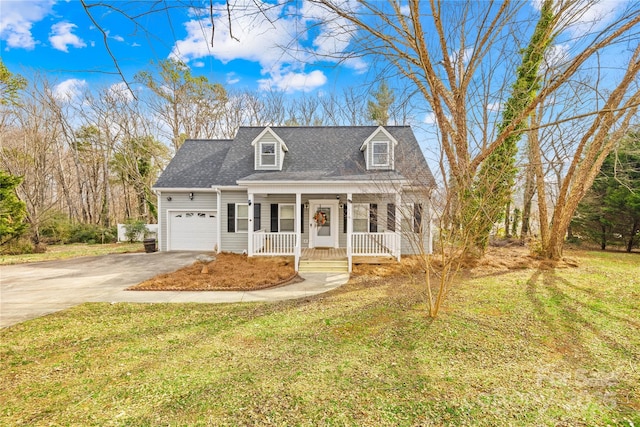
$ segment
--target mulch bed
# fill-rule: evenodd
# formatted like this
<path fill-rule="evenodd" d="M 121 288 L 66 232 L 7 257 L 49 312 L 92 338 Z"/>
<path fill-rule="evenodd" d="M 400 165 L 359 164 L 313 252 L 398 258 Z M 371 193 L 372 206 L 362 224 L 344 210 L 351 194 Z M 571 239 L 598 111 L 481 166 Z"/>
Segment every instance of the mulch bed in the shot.
<path fill-rule="evenodd" d="M 245 255 L 226 253 L 215 254 L 216 259 L 210 262 L 204 262 L 198 261 L 191 265 L 170 273 L 162 274 L 132 287 L 127 290 L 150 291 L 247 291 L 265 289 L 295 282 L 298 276 L 295 270 L 293 257 L 249 257 Z"/>

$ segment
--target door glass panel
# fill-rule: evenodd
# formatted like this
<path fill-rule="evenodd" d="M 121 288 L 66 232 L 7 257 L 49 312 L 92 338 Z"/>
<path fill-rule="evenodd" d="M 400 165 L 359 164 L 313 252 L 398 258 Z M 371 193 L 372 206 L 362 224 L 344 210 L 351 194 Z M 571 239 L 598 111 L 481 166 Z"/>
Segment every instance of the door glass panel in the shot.
<path fill-rule="evenodd" d="M 318 207 L 314 215 L 314 219 L 316 224 L 317 234 L 319 236 L 331 236 L 331 209 L 328 207 Z"/>

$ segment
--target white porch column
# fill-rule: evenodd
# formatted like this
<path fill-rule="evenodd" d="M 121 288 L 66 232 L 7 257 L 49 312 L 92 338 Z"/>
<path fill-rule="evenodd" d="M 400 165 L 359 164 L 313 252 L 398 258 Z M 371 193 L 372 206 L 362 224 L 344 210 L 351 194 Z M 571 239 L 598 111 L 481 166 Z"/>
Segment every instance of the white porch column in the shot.
<path fill-rule="evenodd" d="M 399 262 L 401 258 L 402 242 L 402 237 L 401 220 L 402 222 L 401 213 L 401 205 L 402 201 L 399 189 L 395 194 L 395 219 L 396 241 L 396 257 Z"/>
<path fill-rule="evenodd" d="M 353 202 L 352 204 L 353 197 L 353 193 L 347 193 L 346 201 L 347 205 L 347 246 L 348 266 L 348 270 L 350 274 L 352 271 L 352 241 L 353 225 L 352 218 Z"/>
<path fill-rule="evenodd" d="M 253 225 L 254 217 L 254 194 L 250 192 L 248 194 L 248 235 L 247 233 L 248 239 L 248 256 L 253 256 L 254 252 L 253 243 L 253 237 L 254 223 Z"/>
<path fill-rule="evenodd" d="M 294 268 L 297 273 L 299 266 L 299 262 L 301 254 L 301 234 L 302 232 L 300 222 L 301 224 L 301 218 L 298 216 L 305 214 L 300 212 L 301 200 L 301 193 L 297 192 L 296 195 L 296 201 L 294 211 L 294 228 L 296 235 L 296 243 L 294 251 Z"/>
<path fill-rule="evenodd" d="M 217 219 L 216 217 L 217 225 L 217 229 L 218 231 L 217 236 L 217 240 L 216 245 L 218 253 L 222 251 L 221 245 L 222 229 L 222 198 L 220 189 L 216 189 L 217 205 Z"/>

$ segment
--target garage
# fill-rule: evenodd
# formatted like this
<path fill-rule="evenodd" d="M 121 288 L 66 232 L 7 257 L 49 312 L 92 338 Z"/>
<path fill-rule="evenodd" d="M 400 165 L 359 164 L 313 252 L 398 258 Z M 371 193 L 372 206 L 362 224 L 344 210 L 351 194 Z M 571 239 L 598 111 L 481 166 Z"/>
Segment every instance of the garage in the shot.
<path fill-rule="evenodd" d="M 182 250 L 205 251 L 213 251 L 217 243 L 217 234 L 216 211 L 193 211 L 172 211 L 168 212 L 169 219 L 168 228 L 169 239 L 168 240 L 168 249 L 173 251 Z"/>

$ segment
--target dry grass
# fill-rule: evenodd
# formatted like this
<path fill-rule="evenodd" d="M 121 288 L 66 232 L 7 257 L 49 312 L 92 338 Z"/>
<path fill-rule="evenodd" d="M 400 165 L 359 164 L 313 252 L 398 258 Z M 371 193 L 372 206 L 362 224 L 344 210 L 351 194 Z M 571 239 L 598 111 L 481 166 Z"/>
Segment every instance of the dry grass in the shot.
<path fill-rule="evenodd" d="M 490 265 L 498 274 L 465 278 L 456 284 L 439 319 L 426 319 L 423 288 L 409 284 L 404 276 L 373 277 L 371 273 L 382 266 L 365 267 L 348 284 L 323 295 L 273 303 L 215 304 L 86 304 L 0 330 L 0 425 L 23 426 L 73 425 L 140 426 L 164 425 L 223 426 L 603 426 L 640 426 L 640 307 L 639 254 L 572 252 L 580 266 L 555 270 L 521 269 Z M 494 259 L 509 258 L 511 251 L 503 250 Z"/>
<path fill-rule="evenodd" d="M 245 255 L 226 253 L 219 253 L 215 260 L 207 263 L 198 262 L 174 272 L 160 275 L 128 289 L 131 290 L 147 290 L 194 291 L 236 290 L 256 290 L 280 285 L 293 280 L 296 276 L 293 257 L 249 257 Z"/>
<path fill-rule="evenodd" d="M 470 258 L 463 261 L 462 272 L 465 277 L 479 277 L 507 273 L 513 271 L 530 269 L 551 270 L 549 269 L 578 267 L 577 261 L 569 256 L 557 261 L 552 261 L 541 258 L 531 253 L 530 249 L 520 245 L 507 247 L 489 247 L 483 258 Z M 373 264 L 358 264 L 354 266 L 353 273 L 356 277 L 363 276 L 388 277 L 401 274 L 407 274 L 416 275 L 424 272 L 424 267 L 421 259 L 416 256 L 403 256 L 401 263 Z M 434 269 L 438 269 L 441 260 L 435 257 L 431 259 Z"/>
<path fill-rule="evenodd" d="M 35 262 L 51 261 L 88 256 L 95 256 L 119 253 L 131 253 L 144 251 L 144 247 L 142 242 L 129 243 L 121 242 L 122 243 L 98 244 L 76 244 L 56 245 L 46 246 L 46 252 L 40 253 L 13 255 L 0 255 L 0 265 L 8 265 Z"/>

